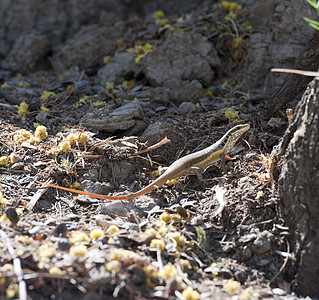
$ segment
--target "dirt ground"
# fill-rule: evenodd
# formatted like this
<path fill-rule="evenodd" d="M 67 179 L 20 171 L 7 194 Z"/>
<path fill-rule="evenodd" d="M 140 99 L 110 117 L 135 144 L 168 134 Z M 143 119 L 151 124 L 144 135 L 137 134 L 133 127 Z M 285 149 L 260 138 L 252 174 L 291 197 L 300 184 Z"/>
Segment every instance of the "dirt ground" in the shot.
<path fill-rule="evenodd" d="M 127 41 L 117 39 L 109 55 L 99 57 L 98 61 L 86 68 L 69 68 L 61 51 L 52 56 L 56 66 L 45 68 L 46 63 L 41 62 L 41 68 L 22 73 L 1 71 L 0 77 L 3 94 L 0 100 L 0 187 L 1 194 L 0 299 L 70 299 L 76 297 L 86 299 L 302 299 L 293 293 L 293 255 L 290 251 L 288 231 L 276 211 L 279 205 L 274 178 L 276 156 L 271 154 L 288 125 L 287 116 L 282 112 L 268 121 L 263 119 L 261 112 L 267 98 L 260 85 L 248 80 L 240 84 L 237 79 L 250 51 L 231 29 L 218 20 L 232 11 L 216 5 L 215 10 L 208 6 L 191 16 L 169 16 L 168 23 L 156 15 L 139 23 L 135 18 L 128 22 L 132 29 Z M 45 187 L 40 182 L 51 183 L 100 194 L 120 195 L 140 190 L 158 177 L 158 167 L 167 167 L 179 158 L 209 146 L 234 125 L 249 123 L 251 128 L 236 144 L 229 154 L 235 159 L 227 162 L 227 174 L 223 172 L 219 161 L 205 171 L 201 180 L 195 176 L 185 176 L 167 183 L 148 194 L 129 201 L 108 201 Z M 237 29 L 247 40 L 259 30 L 249 29 L 238 9 Z M 182 57 L 181 72 L 163 71 L 158 65 L 168 65 L 176 61 L 175 52 Z M 193 64 L 210 64 L 210 68 L 197 71 Z M 8 94 L 28 105 L 15 106 Z M 197 46 L 189 53 L 186 46 L 195 41 Z M 173 45 L 180 45 L 171 52 L 167 51 Z"/>

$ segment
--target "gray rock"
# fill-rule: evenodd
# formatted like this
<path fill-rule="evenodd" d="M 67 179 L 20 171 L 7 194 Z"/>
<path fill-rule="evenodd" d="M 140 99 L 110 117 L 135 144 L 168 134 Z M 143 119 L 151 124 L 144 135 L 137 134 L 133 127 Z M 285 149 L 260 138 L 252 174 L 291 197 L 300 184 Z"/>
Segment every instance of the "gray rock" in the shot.
<path fill-rule="evenodd" d="M 88 180 L 96 181 L 98 179 L 99 173 L 97 169 L 89 169 L 87 172 L 82 175 L 82 179 L 85 180 L 87 179 Z M 83 183 L 84 182 L 80 183 L 83 184 Z"/>
<path fill-rule="evenodd" d="M 252 252 L 251 247 L 247 246 L 244 246 L 241 252 L 241 257 L 246 260 L 247 259 L 248 259 L 252 256 Z"/>
<path fill-rule="evenodd" d="M 133 164 L 126 160 L 122 160 L 120 161 L 114 162 L 112 170 L 114 176 L 116 180 L 116 182 L 121 183 L 127 183 L 127 178 L 131 175 L 133 174 L 136 169 L 134 165 L 135 164 Z"/>
<path fill-rule="evenodd" d="M 127 5 L 117 0 L 60 0 L 40 1 L 32 0 L 28 1 L 14 0 L 1 0 L 0 18 L 1 22 L 0 31 L 0 56 L 3 57 L 7 55 L 15 42 L 21 35 L 25 35 L 35 30 L 46 36 L 50 47 L 55 51 L 58 45 L 74 35 L 78 31 L 82 25 L 89 25 L 98 23 L 99 19 L 102 24 L 101 19 L 105 18 L 105 14 L 102 15 L 103 12 L 112 12 L 118 18 L 124 18 L 128 13 Z M 112 21 L 105 24 L 114 24 L 113 16 Z"/>
<path fill-rule="evenodd" d="M 178 110 L 179 113 L 183 114 L 187 114 L 195 112 L 197 109 L 196 105 L 194 103 L 190 102 L 182 102 L 179 107 Z"/>
<path fill-rule="evenodd" d="M 141 89 L 142 90 L 136 91 L 130 91 L 125 93 L 121 93 L 120 92 L 119 97 L 123 99 L 124 98 L 130 100 L 134 100 L 135 98 L 140 99 L 144 101 L 148 101 L 152 104 L 156 104 L 167 105 L 169 102 L 169 93 L 168 89 L 161 87 L 154 87 L 156 88 L 146 86 Z"/>
<path fill-rule="evenodd" d="M 124 80 L 124 74 L 130 70 L 135 71 L 133 72 L 138 72 L 139 68 L 135 61 L 136 56 L 134 53 L 123 52 L 115 54 L 111 61 L 98 71 L 98 79 L 101 86 L 105 86 L 106 82 L 113 82 L 116 84 L 122 83 Z"/>
<path fill-rule="evenodd" d="M 100 211 L 101 214 L 108 215 L 113 214 L 119 216 L 125 217 L 134 207 L 133 202 L 131 201 L 116 201 L 114 202 L 113 202 L 106 204 L 103 205 Z"/>
<path fill-rule="evenodd" d="M 259 234 L 253 243 L 252 247 L 252 251 L 257 254 L 263 254 L 271 250 L 271 243 L 274 238 L 273 234 L 268 231 L 264 231 Z"/>
<path fill-rule="evenodd" d="M 37 122 L 39 122 L 41 124 L 45 124 L 47 120 L 48 113 L 45 111 L 41 111 L 37 114 L 36 118 Z"/>
<path fill-rule="evenodd" d="M 116 39 L 122 32 L 122 28 L 102 27 L 95 25 L 85 26 L 70 39 L 63 46 L 57 53 L 52 56 L 52 66 L 56 72 L 62 72 L 72 67 L 78 66 L 83 69 L 87 68 L 91 64 L 98 58 L 109 54 L 115 50 L 116 43 Z"/>
<path fill-rule="evenodd" d="M 164 86 L 166 88 L 169 90 L 169 97 L 171 101 L 178 105 L 179 104 L 183 102 L 191 102 L 195 103 L 200 100 L 203 96 L 202 85 L 196 80 L 191 81 L 191 82 L 178 79 L 175 79 L 177 78 L 165 81 Z"/>
<path fill-rule="evenodd" d="M 113 133 L 119 130 L 126 130 L 134 126 L 136 119 L 143 119 L 144 116 L 142 108 L 137 101 L 133 103 L 128 103 L 116 109 L 111 113 L 95 110 L 86 114 L 81 120 L 80 124 L 85 127 L 96 130 L 101 130 Z"/>
<path fill-rule="evenodd" d="M 218 69 L 220 65 L 220 61 L 217 55 L 217 52 L 214 47 L 206 38 L 199 34 L 191 32 L 181 32 L 174 36 L 169 36 L 163 44 L 149 53 L 142 59 L 141 64 L 146 77 L 150 82 L 154 86 L 162 85 L 166 80 L 177 79 L 201 80 L 207 83 L 211 82 L 215 74 L 213 69 Z"/>
<path fill-rule="evenodd" d="M 154 144 L 158 142 L 167 135 L 171 140 L 171 134 L 174 130 L 173 126 L 166 122 L 161 120 L 158 121 L 149 125 L 140 137 L 140 141 L 144 142 L 148 141 L 149 144 Z"/>
<path fill-rule="evenodd" d="M 106 195 L 112 191 L 114 187 L 113 187 L 111 183 L 107 182 L 94 182 L 90 180 L 85 180 L 81 183 L 81 187 L 84 189 L 88 190 L 89 192 L 99 194 Z"/>
<path fill-rule="evenodd" d="M 29 65 L 35 63 L 41 59 L 43 59 L 49 50 L 47 38 L 39 33 L 35 31 L 29 34 L 22 35 L 17 39 L 12 49 L 5 59 L 3 60 L 1 65 L 3 69 L 8 69 L 13 71 L 26 72 L 30 71 Z"/>

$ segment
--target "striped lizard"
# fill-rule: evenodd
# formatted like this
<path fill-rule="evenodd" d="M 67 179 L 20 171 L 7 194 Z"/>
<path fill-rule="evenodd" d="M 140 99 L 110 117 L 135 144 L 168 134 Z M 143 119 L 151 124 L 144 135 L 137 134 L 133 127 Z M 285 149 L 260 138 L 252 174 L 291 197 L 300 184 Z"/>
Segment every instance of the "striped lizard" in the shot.
<path fill-rule="evenodd" d="M 201 171 L 205 171 L 209 166 L 218 161 L 221 160 L 221 164 L 224 171 L 226 174 L 225 159 L 230 159 L 227 154 L 232 148 L 239 138 L 250 128 L 250 124 L 245 124 L 241 125 L 238 125 L 232 128 L 221 138 L 217 142 L 206 148 L 191 154 L 185 156 L 177 160 L 168 167 L 161 176 L 144 188 L 136 192 L 125 195 L 114 196 L 102 195 L 73 189 L 50 184 L 45 184 L 47 186 L 68 191 L 93 197 L 100 199 L 115 200 L 128 200 L 139 197 L 163 185 L 169 180 L 185 175 L 195 174 L 199 175 Z M 37 182 L 43 184 L 45 183 L 39 182 Z"/>

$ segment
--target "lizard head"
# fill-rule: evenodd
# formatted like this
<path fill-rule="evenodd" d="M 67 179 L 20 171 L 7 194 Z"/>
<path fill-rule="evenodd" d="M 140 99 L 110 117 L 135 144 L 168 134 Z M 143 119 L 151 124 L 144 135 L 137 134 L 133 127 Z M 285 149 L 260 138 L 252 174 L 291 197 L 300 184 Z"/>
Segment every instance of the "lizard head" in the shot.
<path fill-rule="evenodd" d="M 224 148 L 224 152 L 227 153 L 234 145 L 237 141 L 250 127 L 250 125 L 248 124 L 241 124 L 243 125 L 238 125 L 230 129 L 221 139 L 224 145 L 223 148 Z"/>

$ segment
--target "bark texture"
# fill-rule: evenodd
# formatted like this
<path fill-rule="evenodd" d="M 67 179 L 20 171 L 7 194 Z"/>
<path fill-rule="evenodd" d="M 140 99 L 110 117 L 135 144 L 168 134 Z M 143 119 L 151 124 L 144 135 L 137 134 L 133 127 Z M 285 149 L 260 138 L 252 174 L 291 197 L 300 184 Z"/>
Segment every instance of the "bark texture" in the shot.
<path fill-rule="evenodd" d="M 281 212 L 283 217 L 290 228 L 292 239 L 290 242 L 297 259 L 294 269 L 296 273 L 295 289 L 299 294 L 315 297 L 319 297 L 319 188 L 319 78 L 315 78 L 309 85 L 296 109 L 293 120 L 284 137 L 280 149 L 281 171 L 278 183 L 278 189 L 280 198 L 283 205 Z"/>
<path fill-rule="evenodd" d="M 298 96 L 302 92 L 304 91 L 309 83 L 314 77 L 303 76 L 294 74 L 289 74 L 282 85 L 281 89 L 273 95 L 271 99 L 267 104 L 265 108 L 265 112 L 266 118 L 269 118 L 275 114 L 279 109 Z M 311 71 L 318 71 L 319 67 L 319 31 L 315 31 L 313 36 L 306 48 L 302 51 L 297 60 L 294 66 L 294 69 L 304 70 Z"/>

